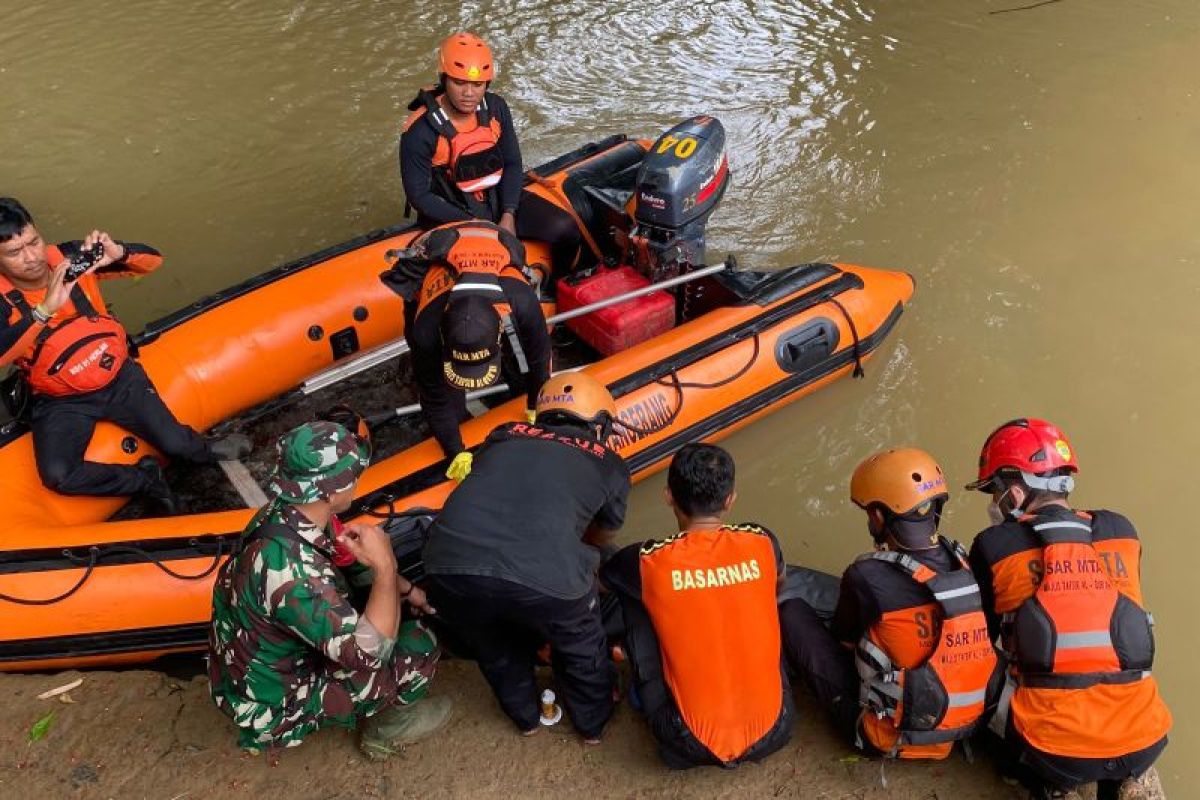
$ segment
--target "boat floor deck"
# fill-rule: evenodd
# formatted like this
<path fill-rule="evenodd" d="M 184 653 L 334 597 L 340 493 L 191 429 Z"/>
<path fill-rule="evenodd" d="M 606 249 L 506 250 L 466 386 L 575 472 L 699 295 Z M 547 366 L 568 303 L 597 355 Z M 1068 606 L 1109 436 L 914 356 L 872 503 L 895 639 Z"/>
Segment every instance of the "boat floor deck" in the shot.
<path fill-rule="evenodd" d="M 311 395 L 299 397 L 280 408 L 263 408 L 222 425 L 222 429 L 247 434 L 253 442 L 253 451 L 242 462 L 259 485 L 265 488 L 275 461 L 275 443 L 280 435 L 298 425 L 316 418 L 318 414 L 338 404 L 346 404 L 366 416 L 416 402 L 410 357 L 406 356 L 351 377 Z M 182 514 L 200 514 L 246 507 L 242 498 L 218 465 L 197 465 L 180 462 L 172 464 L 165 470 L 168 480 L 178 497 Z M 421 413 L 413 414 L 376 426 L 372 430 L 373 462 L 387 458 L 428 438 L 432 434 Z M 560 369 L 593 361 L 599 356 L 564 328 L 556 328 L 553 338 L 555 367 Z M 135 497 L 113 516 L 113 520 L 136 519 L 157 514 L 147 501 Z M 499 395 L 479 401 L 490 407 L 506 402 L 512 395 Z"/>

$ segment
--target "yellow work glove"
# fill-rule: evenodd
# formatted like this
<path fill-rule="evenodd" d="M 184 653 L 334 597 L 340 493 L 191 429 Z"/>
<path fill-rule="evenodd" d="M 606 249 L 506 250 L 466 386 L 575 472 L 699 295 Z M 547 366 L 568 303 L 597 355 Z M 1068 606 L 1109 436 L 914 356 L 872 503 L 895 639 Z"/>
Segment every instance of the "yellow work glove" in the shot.
<path fill-rule="evenodd" d="M 534 424 L 536 421 L 536 417 L 537 413 L 535 409 L 531 409 L 527 408 L 525 411 L 525 415 L 527 420 L 530 424 Z"/>
<path fill-rule="evenodd" d="M 462 451 L 455 456 L 445 474 L 447 478 L 460 482 L 470 474 L 472 465 L 473 457 L 471 452 L 467 451 Z"/>

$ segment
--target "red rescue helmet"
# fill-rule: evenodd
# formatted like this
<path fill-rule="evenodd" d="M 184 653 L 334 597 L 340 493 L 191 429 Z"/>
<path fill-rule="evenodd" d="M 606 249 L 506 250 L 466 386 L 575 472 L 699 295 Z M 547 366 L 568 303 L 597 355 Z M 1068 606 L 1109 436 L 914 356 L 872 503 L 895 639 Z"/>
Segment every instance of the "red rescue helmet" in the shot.
<path fill-rule="evenodd" d="M 490 82 L 495 76 L 495 71 L 492 54 L 489 47 L 483 40 L 471 33 L 461 32 L 450 35 L 444 40 L 439 51 L 439 72 L 452 78 L 469 81 Z"/>
<path fill-rule="evenodd" d="M 1032 418 L 1020 418 L 1005 423 L 992 432 L 985 441 L 980 454 L 978 479 L 965 487 L 969 489 L 991 492 L 998 474 L 1004 471 L 1019 472 L 1024 483 L 1032 489 L 1068 494 L 1074 487 L 1073 477 L 1059 473 L 1079 471 L 1074 451 L 1065 435 L 1058 427 L 1044 420 Z"/>

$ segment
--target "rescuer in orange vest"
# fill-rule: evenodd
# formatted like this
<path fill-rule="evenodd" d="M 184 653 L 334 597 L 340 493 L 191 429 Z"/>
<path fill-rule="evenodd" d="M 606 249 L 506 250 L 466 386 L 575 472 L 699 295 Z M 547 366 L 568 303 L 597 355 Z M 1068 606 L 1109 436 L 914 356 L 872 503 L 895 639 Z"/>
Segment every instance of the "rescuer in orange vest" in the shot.
<path fill-rule="evenodd" d="M 955 742 L 972 735 L 1000 681 L 998 659 L 990 639 L 978 589 L 962 547 L 938 534 L 941 510 L 948 497 L 944 475 L 932 457 L 914 447 L 881 451 L 861 462 L 851 478 L 851 500 L 865 511 L 876 551 L 859 557 L 843 574 L 837 607 L 828 632 L 804 599 L 785 599 L 780 611 L 789 663 L 831 712 L 838 728 L 864 750 L 902 759 L 939 759 L 948 756 Z"/>
<path fill-rule="evenodd" d="M 781 654 L 781 639 L 776 593 L 783 580 L 784 566 L 778 542 L 772 532 L 755 524 L 726 524 L 723 519 L 735 501 L 733 458 L 722 448 L 705 443 L 683 446 L 671 461 L 665 497 L 677 520 L 679 533 L 662 540 L 649 540 L 623 548 L 601 568 L 601 582 L 620 597 L 625 623 L 625 642 L 634 673 L 635 691 L 665 763 L 676 770 L 701 765 L 731 766 L 760 759 L 781 748 L 790 739 L 795 713 Z"/>
<path fill-rule="evenodd" d="M 1153 763 L 1165 747 L 1172 720 L 1150 672 L 1154 654 L 1152 620 L 1144 608 L 1140 579 L 1141 545 L 1132 523 L 1111 510 L 1076 511 L 1067 502 L 1078 468 L 1075 452 L 1061 430 L 1042 419 L 1013 419 L 992 432 L 981 450 L 978 479 L 967 487 L 991 494 L 991 525 L 975 538 L 969 559 L 978 580 L 993 637 L 999 637 L 1009 662 L 1008 679 L 991 727 L 1011 744 L 1035 797 L 1079 797 L 1076 786 L 1097 781 L 1097 800 L 1140 800 L 1164 796 Z"/>
<path fill-rule="evenodd" d="M 419 226 L 429 228 L 451 222 L 478 219 L 496 223 L 516 236 L 550 242 L 554 269 L 569 270 L 580 254 L 581 234 L 571 214 L 535 194 L 523 191 L 525 178 L 519 146 L 509 109 L 504 99 L 488 90 L 497 70 L 490 49 L 482 39 L 464 31 L 446 38 L 439 49 L 437 86 L 421 90 L 409 106 L 411 113 L 405 122 L 399 152 L 402 179 L 407 203 L 417 210 Z"/>
<path fill-rule="evenodd" d="M 100 293 L 99 280 L 148 273 L 162 264 L 161 254 L 146 245 L 116 241 L 106 233 L 95 230 L 82 240 L 47 246 L 26 208 L 13 198 L 0 198 L 0 366 L 15 365 L 30 396 L 11 410 L 15 416 L 26 417 L 32 429 L 37 469 L 47 487 L 63 494 L 104 496 L 143 494 L 157 501 L 168 514 L 175 510 L 175 499 L 154 456 L 145 456 L 135 465 L 106 464 L 85 460 L 85 452 L 98 421 L 109 420 L 142 437 L 166 455 L 197 462 L 239 457 L 249 451 L 250 441 L 240 434 L 209 441 L 175 419 L 130 351 L 125 330 L 108 312 Z"/>
<path fill-rule="evenodd" d="M 471 418 L 466 406 L 466 392 L 490 387 L 503 379 L 514 393 L 525 392 L 527 417 L 532 423 L 539 391 L 550 377 L 552 350 L 547 324 L 536 292 L 528 280 L 523 246 L 517 238 L 490 222 L 472 221 L 446 224 L 422 234 L 380 279 L 404 298 L 405 336 L 412 350 L 414 378 L 422 411 L 435 438 L 451 462 L 446 476 L 460 481 L 469 473 L 473 456 L 464 446 L 458 425 Z"/>

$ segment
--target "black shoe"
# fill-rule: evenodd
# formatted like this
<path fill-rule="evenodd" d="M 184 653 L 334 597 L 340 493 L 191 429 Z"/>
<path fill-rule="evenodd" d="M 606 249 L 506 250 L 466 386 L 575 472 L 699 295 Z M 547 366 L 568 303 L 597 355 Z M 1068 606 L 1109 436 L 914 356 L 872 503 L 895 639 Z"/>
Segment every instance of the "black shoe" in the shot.
<path fill-rule="evenodd" d="M 237 461 L 249 454 L 252 448 L 251 438 L 242 434 L 230 434 L 223 437 L 209 440 L 209 449 L 215 459 L 222 461 Z"/>
<path fill-rule="evenodd" d="M 150 484 L 142 490 L 141 494 L 155 503 L 164 516 L 172 516 L 178 513 L 178 502 L 166 479 L 161 467 L 156 458 L 152 456 L 145 456 L 138 461 L 136 467 L 145 473 Z"/>

